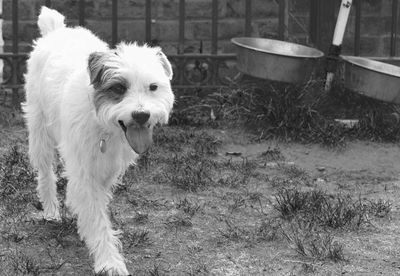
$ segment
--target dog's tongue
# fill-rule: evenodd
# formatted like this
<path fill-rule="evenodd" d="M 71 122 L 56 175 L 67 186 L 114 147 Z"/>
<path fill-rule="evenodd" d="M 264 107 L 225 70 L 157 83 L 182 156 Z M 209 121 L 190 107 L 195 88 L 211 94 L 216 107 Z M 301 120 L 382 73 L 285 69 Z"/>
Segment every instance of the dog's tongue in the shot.
<path fill-rule="evenodd" d="M 135 126 L 129 126 L 126 128 L 125 135 L 127 140 L 129 144 L 132 148 L 137 154 L 141 154 L 147 151 L 150 146 L 151 146 L 152 142 L 152 127 L 148 128 L 149 127 Z"/>

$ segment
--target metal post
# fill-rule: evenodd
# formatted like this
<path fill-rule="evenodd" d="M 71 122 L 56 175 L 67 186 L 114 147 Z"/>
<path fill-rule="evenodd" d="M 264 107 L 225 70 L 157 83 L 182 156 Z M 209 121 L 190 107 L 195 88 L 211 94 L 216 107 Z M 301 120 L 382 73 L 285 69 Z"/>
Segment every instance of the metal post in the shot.
<path fill-rule="evenodd" d="M 250 36 L 251 34 L 252 29 L 251 24 L 251 22 L 252 7 L 251 3 L 252 3 L 251 0 L 246 0 L 245 5 L 245 36 Z"/>
<path fill-rule="evenodd" d="M 285 21 L 286 15 L 285 17 L 286 5 L 286 0 L 279 0 L 279 14 L 278 33 L 278 39 L 280 40 L 284 40 L 285 38 L 285 34 L 284 36 L 285 30 Z"/>
<path fill-rule="evenodd" d="M 151 0 L 146 0 L 145 5 L 145 39 L 147 43 L 151 43 L 151 21 L 152 23 L 151 15 Z"/>
<path fill-rule="evenodd" d="M 354 54 L 355 56 L 359 56 L 360 54 L 360 49 L 361 41 L 360 43 L 361 31 L 360 33 L 361 25 L 361 12 L 362 0 L 356 0 L 355 3 L 356 14 L 355 17 L 355 33 L 354 50 Z"/>
<path fill-rule="evenodd" d="M 79 15 L 78 13 L 79 19 L 79 25 L 81 26 L 85 26 L 85 0 L 79 0 Z"/>
<path fill-rule="evenodd" d="M 320 46 L 321 42 L 320 31 L 320 13 L 321 15 L 320 6 L 320 1 L 322 0 L 311 0 L 310 7 L 310 34 L 310 38 L 311 42 L 315 45 Z"/>
<path fill-rule="evenodd" d="M 211 53 L 213 54 L 217 54 L 218 48 L 218 0 L 212 0 L 212 30 Z"/>
<path fill-rule="evenodd" d="M 179 39 L 178 54 L 182 54 L 184 50 L 185 31 L 185 0 L 180 0 L 179 3 Z"/>
<path fill-rule="evenodd" d="M 2 54 L 4 53 L 4 49 L 3 30 L 3 18 L 2 14 L 3 0 L 0 0 L 0 54 Z M 3 81 L 3 73 L 4 63 L 2 59 L 0 59 L 0 85 Z"/>
<path fill-rule="evenodd" d="M 390 56 L 392 56 L 392 57 L 396 55 L 397 37 L 397 33 L 398 15 L 398 0 L 392 0 L 392 18 L 391 35 L 391 39 Z"/>
<path fill-rule="evenodd" d="M 13 0 L 12 3 L 12 35 L 13 33 L 12 40 L 12 51 L 14 55 L 18 54 L 19 50 L 19 37 L 18 15 L 19 17 L 18 10 L 18 0 Z M 18 86 L 18 71 L 19 73 L 18 59 L 15 55 L 12 59 L 12 86 L 13 84 L 12 93 L 12 106 L 18 109 L 20 109 L 19 89 L 18 90 L 17 84 Z"/>
<path fill-rule="evenodd" d="M 117 43 L 118 37 L 118 0 L 112 0 L 112 45 L 114 48 Z"/>

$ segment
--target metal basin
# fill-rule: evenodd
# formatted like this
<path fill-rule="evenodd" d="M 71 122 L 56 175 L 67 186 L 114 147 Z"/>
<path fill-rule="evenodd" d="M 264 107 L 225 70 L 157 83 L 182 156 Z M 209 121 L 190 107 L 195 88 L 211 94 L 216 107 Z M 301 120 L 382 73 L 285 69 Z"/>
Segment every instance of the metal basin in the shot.
<path fill-rule="evenodd" d="M 361 57 L 347 56 L 342 56 L 342 58 L 345 62 L 345 71 L 344 75 L 345 81 L 345 87 L 349 89 L 369 97 L 384 101 L 396 103 L 400 103 L 400 67 L 385 63 Z"/>
<path fill-rule="evenodd" d="M 231 42 L 237 46 L 237 65 L 240 72 L 255 77 L 271 80 L 292 83 L 300 83 L 308 80 L 316 68 L 319 60 L 324 54 L 320 51 L 316 49 L 292 43 L 264 38 L 239 37 L 231 39 Z"/>

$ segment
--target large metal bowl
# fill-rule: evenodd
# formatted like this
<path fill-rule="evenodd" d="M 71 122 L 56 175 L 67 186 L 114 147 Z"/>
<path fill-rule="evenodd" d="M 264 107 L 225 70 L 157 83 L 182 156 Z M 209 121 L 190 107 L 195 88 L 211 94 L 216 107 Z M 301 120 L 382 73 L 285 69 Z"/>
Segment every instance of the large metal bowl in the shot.
<path fill-rule="evenodd" d="M 231 42 L 237 46 L 237 65 L 240 72 L 255 77 L 271 80 L 292 83 L 300 83 L 309 80 L 316 67 L 319 60 L 324 54 L 319 50 L 293 43 L 263 38 L 241 37 L 231 39 Z"/>
<path fill-rule="evenodd" d="M 345 62 L 345 71 L 344 73 L 345 87 L 349 89 L 369 97 L 384 101 L 400 104 L 400 67 L 385 63 L 361 57 L 347 56 L 342 56 L 342 58 Z"/>

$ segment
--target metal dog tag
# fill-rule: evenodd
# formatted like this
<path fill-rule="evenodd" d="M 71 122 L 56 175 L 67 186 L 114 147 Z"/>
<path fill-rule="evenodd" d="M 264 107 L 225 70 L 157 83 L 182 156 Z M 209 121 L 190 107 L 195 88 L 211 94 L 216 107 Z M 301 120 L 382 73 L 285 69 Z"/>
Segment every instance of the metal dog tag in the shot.
<path fill-rule="evenodd" d="M 101 139 L 99 145 L 100 151 L 103 153 L 105 153 L 107 148 L 106 147 L 106 143 L 105 139 Z"/>

